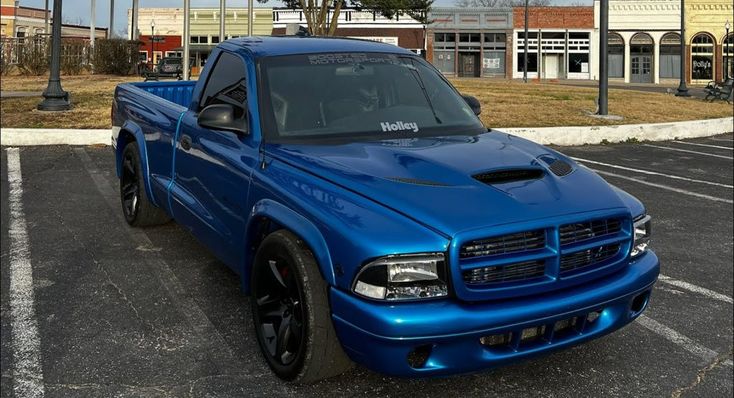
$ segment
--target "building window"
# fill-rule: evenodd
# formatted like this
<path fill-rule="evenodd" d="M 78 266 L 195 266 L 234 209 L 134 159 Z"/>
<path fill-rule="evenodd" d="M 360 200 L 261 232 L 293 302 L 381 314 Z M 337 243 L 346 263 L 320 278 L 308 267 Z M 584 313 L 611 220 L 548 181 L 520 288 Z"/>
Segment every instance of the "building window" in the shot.
<path fill-rule="evenodd" d="M 653 40 L 651 36 L 645 33 L 637 33 L 630 39 L 630 52 L 633 54 L 652 54 L 654 49 L 654 44 Z"/>
<path fill-rule="evenodd" d="M 723 63 L 724 69 L 724 79 L 734 77 L 734 32 L 727 37 L 725 39 L 722 44 Z"/>
<path fill-rule="evenodd" d="M 23 42 L 25 37 L 26 37 L 26 28 L 24 27 L 18 27 L 16 31 L 16 36 L 19 40 L 20 44 L 21 43 Z"/>
<path fill-rule="evenodd" d="M 713 80 L 713 73 L 714 39 L 708 34 L 701 33 L 695 36 L 692 41 L 691 48 L 691 75 L 693 80 Z"/>
<path fill-rule="evenodd" d="M 480 41 L 480 34 L 478 33 L 460 33 L 459 36 L 459 40 L 460 44 L 465 43 L 479 43 Z"/>
<path fill-rule="evenodd" d="M 454 43 L 456 40 L 455 33 L 435 33 L 434 36 L 434 42 L 439 43 Z"/>
<path fill-rule="evenodd" d="M 190 39 L 190 43 L 193 44 L 208 44 L 208 37 L 206 36 L 191 36 Z"/>
<path fill-rule="evenodd" d="M 680 35 L 677 33 L 666 33 L 661 39 L 660 44 L 660 55 L 659 62 L 660 68 L 659 77 L 661 78 L 680 79 Z"/>
<path fill-rule="evenodd" d="M 483 48 L 486 50 L 505 50 L 506 46 L 506 35 L 503 33 L 484 33 L 484 39 Z"/>
<path fill-rule="evenodd" d="M 617 33 L 610 32 L 608 36 L 608 76 L 614 78 L 624 78 L 624 60 L 625 46 L 623 38 Z"/>
<path fill-rule="evenodd" d="M 568 73 L 589 73 L 589 53 L 568 53 L 569 58 Z"/>
<path fill-rule="evenodd" d="M 538 61 L 537 57 L 537 53 L 532 52 L 528 52 L 528 59 L 527 72 L 537 72 Z M 519 72 L 523 72 L 524 66 L 524 52 L 519 50 L 518 56 L 518 60 L 516 70 Z"/>
<path fill-rule="evenodd" d="M 142 63 L 147 63 L 148 61 L 148 51 L 139 51 L 139 62 Z"/>
<path fill-rule="evenodd" d="M 219 36 L 218 35 L 216 36 L 212 36 L 211 38 L 211 42 L 212 44 L 216 44 L 220 42 Z"/>

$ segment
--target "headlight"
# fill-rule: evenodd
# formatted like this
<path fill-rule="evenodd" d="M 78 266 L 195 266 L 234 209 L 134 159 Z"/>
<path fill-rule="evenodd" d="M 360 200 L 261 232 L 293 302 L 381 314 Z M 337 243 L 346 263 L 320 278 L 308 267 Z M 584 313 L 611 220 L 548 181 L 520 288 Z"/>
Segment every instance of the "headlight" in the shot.
<path fill-rule="evenodd" d="M 634 257 L 638 256 L 645 252 L 650 242 L 651 230 L 651 217 L 648 215 L 644 215 L 635 219 L 634 224 L 634 238 L 631 252 L 631 256 Z"/>
<path fill-rule="evenodd" d="M 446 280 L 446 269 L 444 255 L 440 253 L 431 253 L 429 254 L 397 255 L 380 258 L 364 266 L 357 275 L 353 284 L 353 291 L 362 296 L 373 299 L 393 301 L 432 298 L 447 296 L 448 292 Z"/>

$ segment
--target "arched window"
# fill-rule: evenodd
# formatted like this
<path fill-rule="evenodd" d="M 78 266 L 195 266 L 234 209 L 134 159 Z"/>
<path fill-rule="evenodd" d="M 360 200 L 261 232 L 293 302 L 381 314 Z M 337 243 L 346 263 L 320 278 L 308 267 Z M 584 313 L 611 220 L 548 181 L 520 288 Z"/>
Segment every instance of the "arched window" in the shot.
<path fill-rule="evenodd" d="M 20 39 L 22 39 L 26 37 L 27 29 L 24 27 L 18 27 L 16 31 L 16 37 Z"/>
<path fill-rule="evenodd" d="M 713 37 L 704 33 L 700 33 L 693 37 L 691 44 L 691 76 L 693 80 L 713 80 L 714 62 L 714 53 L 715 43 Z"/>
<path fill-rule="evenodd" d="M 624 78 L 624 41 L 620 34 L 610 32 L 608 35 L 608 76 L 614 78 Z"/>
<path fill-rule="evenodd" d="M 42 28 L 37 28 L 34 30 L 34 34 L 37 35 L 42 35 L 44 33 L 44 29 Z"/>
<path fill-rule="evenodd" d="M 651 36 L 645 33 L 636 33 L 630 40 L 630 52 L 633 54 L 653 54 L 654 44 L 653 40 Z"/>
<path fill-rule="evenodd" d="M 666 34 L 661 38 L 660 45 L 660 73 L 659 77 L 663 78 L 680 79 L 680 50 L 680 34 L 671 32 Z"/>
<path fill-rule="evenodd" d="M 730 33 L 724 40 L 722 44 L 723 63 L 724 69 L 724 78 L 734 77 L 734 33 Z"/>

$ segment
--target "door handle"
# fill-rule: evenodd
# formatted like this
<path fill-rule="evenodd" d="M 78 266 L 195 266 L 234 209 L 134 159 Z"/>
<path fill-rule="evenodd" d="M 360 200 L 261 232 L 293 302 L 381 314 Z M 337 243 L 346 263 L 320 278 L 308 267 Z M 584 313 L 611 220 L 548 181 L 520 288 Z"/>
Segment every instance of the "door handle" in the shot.
<path fill-rule="evenodd" d="M 187 151 L 191 149 L 192 143 L 191 137 L 187 135 L 183 135 L 180 142 L 181 146 L 183 150 Z"/>

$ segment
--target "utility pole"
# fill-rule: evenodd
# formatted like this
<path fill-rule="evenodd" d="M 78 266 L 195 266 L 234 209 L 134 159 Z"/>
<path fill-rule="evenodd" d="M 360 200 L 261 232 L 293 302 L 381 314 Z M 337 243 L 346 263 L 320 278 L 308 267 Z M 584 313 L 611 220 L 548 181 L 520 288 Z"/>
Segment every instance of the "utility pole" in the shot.
<path fill-rule="evenodd" d="M 253 36 L 253 27 L 254 15 L 253 0 L 248 0 L 248 36 Z"/>
<path fill-rule="evenodd" d="M 95 39 L 95 27 L 96 5 L 96 0 L 91 0 L 90 31 L 90 45 L 93 50 Z"/>
<path fill-rule="evenodd" d="M 528 18 L 529 8 L 529 0 L 525 0 L 525 4 L 524 27 L 524 55 L 523 76 L 523 80 L 526 84 L 527 82 L 528 55 L 528 43 L 529 37 L 528 28 L 528 24 L 529 16 Z"/>
<path fill-rule="evenodd" d="M 221 42 L 225 41 L 225 17 L 226 15 L 225 0 L 220 0 L 220 14 L 219 35 L 219 41 Z"/>
<path fill-rule="evenodd" d="M 608 34 L 609 0 L 600 0 L 600 16 L 599 39 L 599 85 L 598 104 L 597 115 L 608 115 Z"/>
<path fill-rule="evenodd" d="M 680 77 L 679 86 L 676 91 L 675 96 L 682 97 L 690 97 L 686 84 L 686 64 L 687 60 L 685 48 L 685 1 L 681 0 L 680 21 Z"/>
<path fill-rule="evenodd" d="M 62 0 L 54 0 L 52 24 L 52 43 L 50 67 L 50 74 L 47 87 L 43 94 L 44 99 L 36 108 L 41 111 L 64 111 L 71 109 L 71 103 L 69 99 L 69 93 L 62 89 L 60 78 L 60 61 L 61 39 L 62 12 Z"/>
<path fill-rule="evenodd" d="M 189 49 L 190 41 L 190 0 L 184 0 L 184 15 L 183 44 L 183 80 L 190 80 L 190 53 Z"/>
<path fill-rule="evenodd" d="M 130 36 L 130 40 L 138 40 L 138 20 L 139 4 L 139 0 L 133 0 L 132 11 L 131 31 Z"/>
<path fill-rule="evenodd" d="M 48 35 L 49 33 L 50 28 L 49 19 L 49 0 L 45 0 L 45 26 L 44 33 Z"/>
<path fill-rule="evenodd" d="M 108 38 L 114 38 L 114 0 L 110 0 L 110 12 L 109 23 Z"/>

